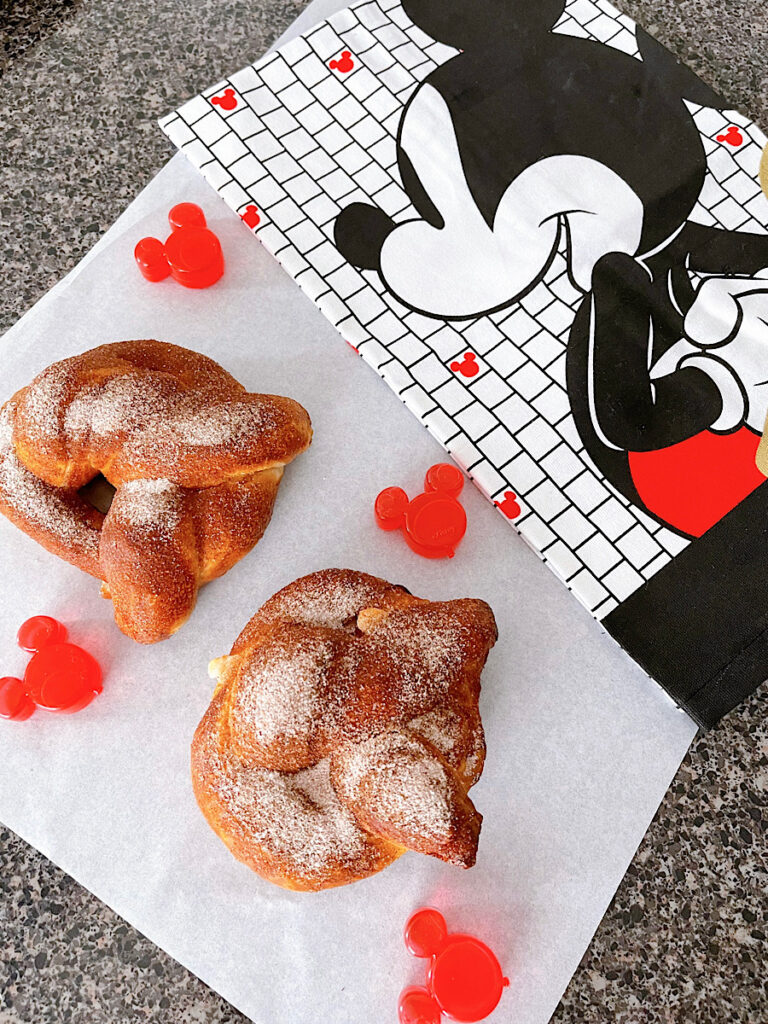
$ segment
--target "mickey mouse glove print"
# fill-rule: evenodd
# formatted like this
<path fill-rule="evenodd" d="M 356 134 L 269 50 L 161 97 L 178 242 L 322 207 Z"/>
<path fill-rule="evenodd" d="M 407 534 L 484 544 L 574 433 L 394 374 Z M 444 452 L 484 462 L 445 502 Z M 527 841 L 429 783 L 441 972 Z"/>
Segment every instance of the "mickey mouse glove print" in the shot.
<path fill-rule="evenodd" d="M 708 278 L 700 285 L 684 323 L 685 334 L 694 347 L 679 363 L 679 368 L 693 367 L 706 373 L 718 386 L 722 399 L 722 411 L 710 429 L 726 432 L 745 425 L 761 433 L 768 413 L 768 268 L 749 278 Z"/>

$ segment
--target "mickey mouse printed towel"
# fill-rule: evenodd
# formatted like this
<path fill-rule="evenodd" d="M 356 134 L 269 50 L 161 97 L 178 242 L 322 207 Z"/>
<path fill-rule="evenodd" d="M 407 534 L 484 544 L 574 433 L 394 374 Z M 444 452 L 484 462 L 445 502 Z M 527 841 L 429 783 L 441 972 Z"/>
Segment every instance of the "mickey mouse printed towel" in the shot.
<path fill-rule="evenodd" d="M 605 0 L 363 0 L 195 98 L 161 121 L 163 128 L 353 346 L 371 364 L 604 627 L 697 722 L 709 727 L 768 676 L 768 461 L 760 444 L 768 408 L 768 201 L 759 184 L 763 133 Z"/>

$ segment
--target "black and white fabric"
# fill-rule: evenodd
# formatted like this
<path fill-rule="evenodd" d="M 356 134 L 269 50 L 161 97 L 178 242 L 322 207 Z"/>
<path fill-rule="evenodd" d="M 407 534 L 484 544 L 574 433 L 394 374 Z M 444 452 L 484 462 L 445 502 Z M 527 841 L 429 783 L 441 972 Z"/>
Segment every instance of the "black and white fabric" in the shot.
<path fill-rule="evenodd" d="M 768 204 L 758 178 L 766 136 L 604 0 L 363 0 L 193 99 L 160 124 L 364 359 L 381 375 L 584 605 L 697 720 L 709 725 L 768 674 L 768 589 L 757 570 L 768 544 L 768 489 L 753 460 L 768 410 Z"/>

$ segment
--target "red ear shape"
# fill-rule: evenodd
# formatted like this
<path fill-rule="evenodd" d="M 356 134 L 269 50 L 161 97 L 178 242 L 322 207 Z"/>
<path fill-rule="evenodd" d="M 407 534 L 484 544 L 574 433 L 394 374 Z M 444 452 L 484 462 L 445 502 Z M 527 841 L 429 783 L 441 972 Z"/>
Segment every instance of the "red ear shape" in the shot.
<path fill-rule="evenodd" d="M 412 915 L 405 926 L 404 937 L 406 947 L 413 956 L 420 958 L 427 958 L 437 955 L 445 944 L 447 936 L 447 926 L 443 915 L 437 910 L 430 908 L 422 908 Z"/>
<path fill-rule="evenodd" d="M 67 638 L 67 631 L 64 625 L 50 616 L 38 615 L 26 620 L 19 629 L 17 635 L 17 644 L 23 650 L 29 653 L 35 653 L 52 643 L 63 643 Z"/>
<path fill-rule="evenodd" d="M 439 1005 L 426 989 L 418 986 L 412 986 L 402 991 L 398 1005 L 398 1016 L 400 1024 L 441 1024 L 442 1014 Z"/>
<path fill-rule="evenodd" d="M 5 677 L 0 680 L 0 718 L 18 721 L 27 720 L 35 710 L 35 704 L 26 693 L 23 681 L 15 677 Z"/>
<path fill-rule="evenodd" d="M 447 463 L 441 463 L 429 468 L 425 477 L 424 490 L 428 492 L 436 492 L 457 498 L 463 489 L 465 478 L 457 466 Z"/>
<path fill-rule="evenodd" d="M 375 519 L 380 528 L 387 531 L 392 531 L 402 528 L 405 523 L 405 517 L 409 502 L 408 496 L 402 488 L 396 487 L 388 487 L 379 493 L 375 501 L 374 510 Z"/>

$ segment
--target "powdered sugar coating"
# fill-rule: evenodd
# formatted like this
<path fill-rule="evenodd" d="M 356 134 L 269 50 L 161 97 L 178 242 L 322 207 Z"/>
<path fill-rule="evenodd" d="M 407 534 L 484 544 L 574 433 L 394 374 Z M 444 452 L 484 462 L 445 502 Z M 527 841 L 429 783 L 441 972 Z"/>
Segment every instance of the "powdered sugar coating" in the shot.
<path fill-rule="evenodd" d="M 35 379 L 34 387 L 26 390 L 24 398 L 28 414 L 35 424 L 38 435 L 44 439 L 56 438 L 60 432 L 67 398 L 75 383 L 75 375 L 72 369 L 60 363 L 47 368 Z"/>
<path fill-rule="evenodd" d="M 214 662 L 220 685 L 193 743 L 193 775 L 201 807 L 235 854 L 271 880 L 297 888 L 322 888 L 365 876 L 390 862 L 408 847 L 466 866 L 473 864 L 481 820 L 465 793 L 477 776 L 465 772 L 465 759 L 484 747 L 477 705 L 478 676 L 496 633 L 488 605 L 478 601 L 424 602 L 380 580 L 347 570 L 325 570 L 293 583 L 267 602 L 239 637 L 230 656 Z M 475 656 L 469 679 L 466 665 Z"/>
<path fill-rule="evenodd" d="M 165 376 L 148 374 L 138 376 L 126 373 L 79 392 L 66 408 L 63 423 L 65 433 L 75 439 L 105 440 L 117 436 L 130 436 L 132 444 L 166 446 L 176 443 L 187 446 L 212 447 L 237 447 L 251 442 L 255 434 L 275 428 L 274 417 L 265 405 L 236 399 L 223 400 L 205 393 L 192 393 L 177 386 Z M 50 402 L 37 399 L 38 386 L 36 381 L 30 390 L 33 408 L 48 407 Z M 43 391 L 57 393 L 50 381 L 45 379 Z M 66 369 L 61 370 L 62 379 L 66 377 Z"/>
<path fill-rule="evenodd" d="M 416 834 L 429 841 L 444 843 L 450 838 L 453 819 L 453 796 L 447 771 L 438 758 L 432 757 L 417 738 L 401 731 L 389 731 L 371 738 L 345 752 L 337 779 L 340 796 L 354 806 L 372 809 L 372 814 L 403 834 Z"/>
<path fill-rule="evenodd" d="M 98 553 L 99 531 L 91 522 L 74 513 L 79 500 L 73 493 L 49 487 L 18 460 L 13 443 L 13 406 L 9 402 L 0 412 L 0 505 L 5 505 L 12 516 L 30 522 L 63 550 L 70 550 L 75 557 L 95 561 Z"/>
<path fill-rule="evenodd" d="M 324 573 L 316 573 L 303 579 L 301 588 L 293 585 L 283 589 L 267 602 L 259 614 L 262 619 L 304 623 L 309 625 L 337 629 L 350 625 L 354 630 L 354 622 L 360 609 L 371 605 L 380 606 L 383 594 L 395 589 L 387 585 L 387 591 L 382 590 L 381 581 L 360 572 L 344 576 L 339 571 L 329 570 Z"/>
<path fill-rule="evenodd" d="M 137 340 L 100 346 L 51 365 L 3 406 L 4 432 L 0 484 L 0 510 L 36 541 L 104 581 L 103 593 L 112 599 L 119 628 L 138 641 L 150 644 L 173 634 L 191 613 L 200 586 L 223 574 L 256 544 L 268 523 L 283 467 L 310 444 L 312 433 L 307 411 L 290 398 L 250 393 L 213 360 L 191 350 L 152 340 Z M 96 486 L 101 474 L 106 488 Z"/>
<path fill-rule="evenodd" d="M 323 713 L 323 684 L 329 664 L 335 653 L 335 647 L 330 639 L 303 635 L 299 638 L 293 637 L 280 638 L 265 645 L 248 664 L 238 678 L 237 691 L 230 714 L 236 736 L 238 724 L 243 724 L 259 744 L 269 745 L 278 739 L 308 734 Z"/>
<path fill-rule="evenodd" d="M 50 366 L 19 393 L 14 426 L 14 441 L 26 465 L 51 483 L 82 486 L 99 470 L 115 487 L 128 479 L 164 476 L 185 487 L 210 487 L 251 472 L 285 464 L 307 447 L 311 439 L 311 424 L 304 408 L 289 398 L 251 393 L 212 360 L 189 350 L 148 339 L 101 346 Z"/>
<path fill-rule="evenodd" d="M 464 729 L 464 719 L 450 708 L 440 707 L 409 721 L 409 727 L 432 745 L 453 764 L 456 750 L 460 747 Z"/>
<path fill-rule="evenodd" d="M 131 527 L 147 532 L 152 531 L 165 537 L 171 536 L 181 520 L 184 509 L 184 489 L 165 479 L 140 479 L 126 482 L 117 492 L 110 511 L 112 517 L 118 518 Z"/>
<path fill-rule="evenodd" d="M 324 759 L 316 765 L 293 775 L 262 769 L 245 769 L 233 773 L 225 769 L 216 776 L 217 792 L 255 842 L 269 850 L 272 855 L 301 864 L 302 872 L 310 879 L 322 879 L 332 867 L 342 867 L 364 855 L 367 839 L 351 812 L 339 801 L 330 779 L 329 759 Z"/>

